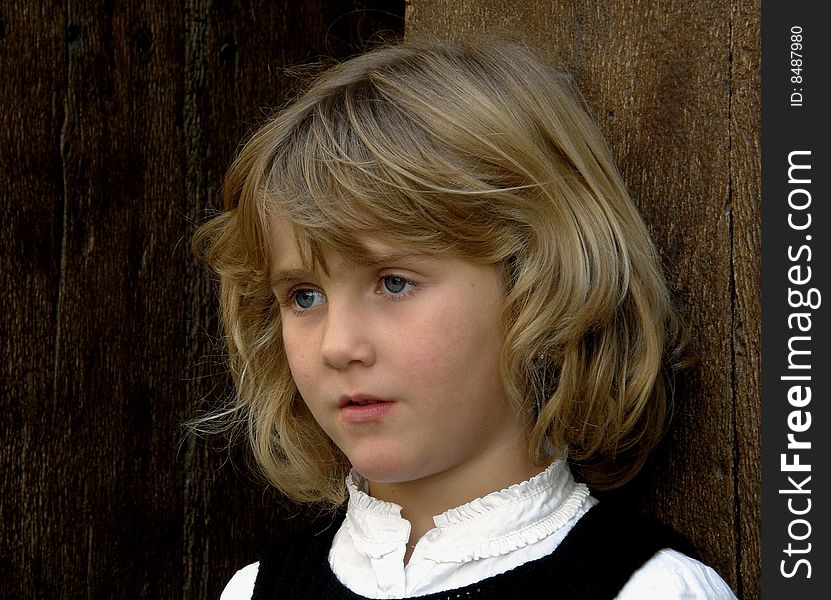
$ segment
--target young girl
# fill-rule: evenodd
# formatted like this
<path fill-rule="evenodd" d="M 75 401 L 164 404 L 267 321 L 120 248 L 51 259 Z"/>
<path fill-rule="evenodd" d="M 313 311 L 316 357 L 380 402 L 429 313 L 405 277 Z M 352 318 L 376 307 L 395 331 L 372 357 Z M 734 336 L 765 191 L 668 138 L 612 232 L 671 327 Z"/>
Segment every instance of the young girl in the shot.
<path fill-rule="evenodd" d="M 238 397 L 226 415 L 245 422 L 259 465 L 272 483 L 295 500 L 347 507 L 303 536 L 282 541 L 232 578 L 221 598 L 622 598 L 735 598 L 722 578 L 693 558 L 681 537 L 650 521 L 593 499 L 586 485 L 613 489 L 634 477 L 665 430 L 669 401 L 661 367 L 676 358 L 678 327 L 654 247 L 599 132 L 576 101 L 568 79 L 516 44 L 423 42 L 383 48 L 352 59 L 330 70 L 253 136 L 229 170 L 224 191 L 226 211 L 199 230 L 195 247 L 221 277 L 221 303 Z"/>

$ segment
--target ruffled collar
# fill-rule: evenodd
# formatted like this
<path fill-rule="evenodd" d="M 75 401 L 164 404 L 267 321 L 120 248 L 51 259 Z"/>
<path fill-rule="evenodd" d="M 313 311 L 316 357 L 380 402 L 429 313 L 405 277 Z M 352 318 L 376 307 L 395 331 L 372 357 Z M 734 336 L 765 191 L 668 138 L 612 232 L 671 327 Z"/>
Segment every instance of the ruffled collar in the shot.
<path fill-rule="evenodd" d="M 576 515 L 590 493 L 586 485 L 575 483 L 565 460 L 557 460 L 544 471 L 528 480 L 489 494 L 433 517 L 435 527 L 426 533 L 418 542 L 417 550 L 423 557 L 440 562 L 463 562 L 505 554 L 538 541 L 555 532 Z M 365 480 L 354 469 L 347 478 L 349 497 L 345 526 L 357 551 L 372 559 L 379 559 L 386 555 L 400 550 L 409 539 L 410 525 L 401 515 L 401 506 L 374 498 L 368 494 Z"/>

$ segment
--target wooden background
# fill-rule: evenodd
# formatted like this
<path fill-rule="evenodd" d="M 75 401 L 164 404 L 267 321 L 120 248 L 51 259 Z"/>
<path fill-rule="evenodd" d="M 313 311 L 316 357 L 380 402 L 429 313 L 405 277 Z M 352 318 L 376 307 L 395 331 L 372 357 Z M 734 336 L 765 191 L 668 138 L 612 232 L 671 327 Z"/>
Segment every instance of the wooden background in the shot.
<path fill-rule="evenodd" d="M 241 139 L 288 93 L 294 76 L 283 67 L 351 53 L 403 33 L 405 3 L 381 0 L 113 2 L 0 2 L 0 282 L 4 306 L 0 323 L 0 479 L 2 598 L 214 598 L 235 569 L 255 559 L 258 546 L 276 532 L 301 528 L 311 513 L 287 502 L 248 475 L 244 448 L 222 451 L 220 443 L 186 437 L 180 425 L 198 406 L 218 402 L 227 394 L 212 279 L 188 254 L 191 231 L 216 207 L 220 181 Z M 683 383 L 676 427 L 647 472 L 623 493 L 687 533 L 743 599 L 759 598 L 759 1 L 585 3 L 580 1 L 409 0 L 406 4 L 407 36 L 500 30 L 518 33 L 576 76 L 671 269 L 700 362 Z"/>

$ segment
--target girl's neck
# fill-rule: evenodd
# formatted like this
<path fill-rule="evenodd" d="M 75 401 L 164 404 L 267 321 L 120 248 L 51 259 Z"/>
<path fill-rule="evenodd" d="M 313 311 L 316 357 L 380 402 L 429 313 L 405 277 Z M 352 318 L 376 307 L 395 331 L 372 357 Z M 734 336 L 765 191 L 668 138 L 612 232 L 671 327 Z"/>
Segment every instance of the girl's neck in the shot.
<path fill-rule="evenodd" d="M 428 531 L 434 528 L 433 516 L 514 484 L 524 481 L 543 471 L 547 465 L 536 465 L 529 459 L 524 443 L 512 448 L 504 448 L 500 452 L 473 463 L 462 463 L 451 469 L 412 481 L 389 483 L 369 482 L 369 493 L 375 498 L 400 505 L 402 509 L 401 515 L 412 525 L 405 555 L 405 563 L 407 563 L 419 539 Z"/>

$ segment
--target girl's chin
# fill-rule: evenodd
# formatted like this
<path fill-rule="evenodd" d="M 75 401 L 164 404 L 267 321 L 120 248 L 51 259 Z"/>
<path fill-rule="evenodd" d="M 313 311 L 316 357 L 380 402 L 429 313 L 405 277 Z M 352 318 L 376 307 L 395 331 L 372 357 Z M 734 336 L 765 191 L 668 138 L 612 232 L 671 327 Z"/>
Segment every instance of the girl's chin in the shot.
<path fill-rule="evenodd" d="M 410 481 L 415 478 L 411 476 L 403 469 L 373 464 L 359 463 L 357 464 L 353 462 L 353 467 L 363 478 L 372 483 L 382 483 L 386 484 L 393 483 L 401 483 L 406 481 Z"/>
<path fill-rule="evenodd" d="M 417 465 L 410 461 L 397 460 L 388 454 L 384 455 L 366 456 L 349 456 L 351 464 L 362 477 L 371 482 L 380 483 L 400 483 L 420 478 L 417 472 Z"/>

